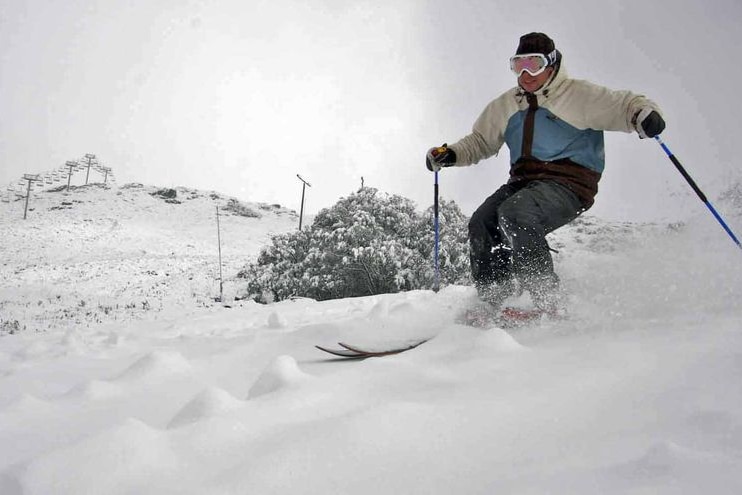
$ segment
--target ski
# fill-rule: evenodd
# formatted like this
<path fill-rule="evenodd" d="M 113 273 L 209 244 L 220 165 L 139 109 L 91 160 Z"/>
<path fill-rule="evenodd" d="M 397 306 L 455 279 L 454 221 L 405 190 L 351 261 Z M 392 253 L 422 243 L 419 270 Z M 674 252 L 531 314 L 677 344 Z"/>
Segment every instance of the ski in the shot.
<path fill-rule="evenodd" d="M 394 346 L 378 349 L 365 349 L 361 347 L 340 342 L 339 345 L 348 350 L 354 352 L 371 357 L 376 357 L 397 354 L 413 349 L 421 345 L 430 340 L 431 339 L 422 339 L 399 346 Z"/>
<path fill-rule="evenodd" d="M 535 309 L 524 309 L 512 307 L 506 307 L 501 310 L 499 317 L 499 324 L 505 328 L 515 328 L 527 326 L 546 321 L 548 322 L 561 321 L 568 319 L 568 315 L 564 312 Z"/>
<path fill-rule="evenodd" d="M 515 328 L 532 324 L 546 317 L 552 316 L 547 312 L 537 309 L 524 309 L 512 307 L 506 307 L 501 310 L 499 314 L 495 319 L 496 323 L 505 328 Z"/>
<path fill-rule="evenodd" d="M 346 349 L 334 349 L 323 347 L 324 346 L 315 345 L 316 348 L 332 355 L 344 358 L 364 358 L 369 357 L 362 353 L 357 352 Z"/>
<path fill-rule="evenodd" d="M 349 359 L 362 359 L 372 357 L 379 357 L 397 354 L 416 348 L 430 339 L 422 339 L 400 345 L 379 346 L 372 349 L 340 342 L 341 349 L 334 349 L 316 345 L 316 348 L 332 355 Z"/>
<path fill-rule="evenodd" d="M 495 326 L 505 329 L 514 329 L 532 325 L 545 320 L 563 320 L 567 316 L 555 312 L 551 312 L 533 308 L 520 308 L 508 306 L 498 310 L 494 310 L 485 304 L 478 304 L 478 305 L 466 310 L 457 318 L 457 322 L 465 325 L 485 329 L 491 328 Z"/>

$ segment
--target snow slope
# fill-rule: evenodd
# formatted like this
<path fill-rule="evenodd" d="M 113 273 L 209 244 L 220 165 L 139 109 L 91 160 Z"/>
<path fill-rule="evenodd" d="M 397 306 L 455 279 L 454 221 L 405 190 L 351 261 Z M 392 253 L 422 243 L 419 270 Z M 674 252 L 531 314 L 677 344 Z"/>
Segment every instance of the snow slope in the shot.
<path fill-rule="evenodd" d="M 24 200 L 0 204 L 0 250 L 4 253 L 0 274 L 0 321 L 18 321 L 30 331 L 42 331 L 130 318 L 153 310 L 157 312 L 193 306 L 211 306 L 219 292 L 219 276 L 216 207 L 220 208 L 223 267 L 227 299 L 234 298 L 236 287 L 231 281 L 237 270 L 269 240 L 271 234 L 295 229 L 298 221 L 295 213 L 277 205 L 247 204 L 215 193 L 178 188 L 174 199 L 163 196 L 167 190 L 133 184 L 120 187 L 92 184 L 67 190 L 50 190 L 32 195 L 27 221 L 22 221 Z"/>
<path fill-rule="evenodd" d="M 474 297 L 470 288 L 449 286 L 436 294 L 428 291 L 323 302 L 296 300 L 263 306 L 242 301 L 231 308 L 205 303 L 214 291 L 211 203 L 199 208 L 163 221 L 161 200 L 144 188 L 125 190 L 115 199 L 94 197 L 111 191 L 84 191 L 91 201 L 84 214 L 53 210 L 63 216 L 23 224 L 3 216 L 2 309 L 37 325 L 54 319 L 56 287 L 64 287 L 63 300 L 91 297 L 148 298 L 150 310 L 123 312 L 98 322 L 82 319 L 0 337 L 0 494 L 154 493 L 324 493 L 517 494 L 740 493 L 742 485 L 742 339 L 740 334 L 742 257 L 705 213 L 678 226 L 611 224 L 587 216 L 551 238 L 571 309 L 570 319 L 512 331 L 475 329 L 455 324 L 455 315 Z M 290 215 L 274 213 L 258 219 L 230 218 L 232 237 L 243 243 L 226 253 L 233 274 L 246 253 L 255 254 L 269 232 L 289 228 Z M 341 361 L 313 348 L 342 341 L 367 344 L 432 336 L 429 342 L 406 354 L 360 361 Z M 151 216 L 126 216 L 131 204 L 151 206 Z M 21 302 L 46 290 L 50 293 L 40 306 Z"/>

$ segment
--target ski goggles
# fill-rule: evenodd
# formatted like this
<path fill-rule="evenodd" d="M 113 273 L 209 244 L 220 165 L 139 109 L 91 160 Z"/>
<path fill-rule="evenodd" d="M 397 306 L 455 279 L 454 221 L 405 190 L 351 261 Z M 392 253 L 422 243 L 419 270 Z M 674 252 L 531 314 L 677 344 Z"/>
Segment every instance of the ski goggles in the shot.
<path fill-rule="evenodd" d="M 553 64 L 556 60 L 556 49 L 547 56 L 540 53 L 519 54 L 510 58 L 510 66 L 512 71 L 519 77 L 524 71 L 529 73 L 532 76 L 536 76 L 544 72 L 546 68 Z"/>

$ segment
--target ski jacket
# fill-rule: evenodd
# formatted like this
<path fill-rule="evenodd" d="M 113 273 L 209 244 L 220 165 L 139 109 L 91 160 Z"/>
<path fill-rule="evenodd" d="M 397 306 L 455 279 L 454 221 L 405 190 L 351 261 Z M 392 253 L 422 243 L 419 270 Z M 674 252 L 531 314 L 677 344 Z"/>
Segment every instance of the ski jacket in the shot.
<path fill-rule="evenodd" d="M 534 93 L 527 93 L 520 87 L 512 88 L 488 104 L 473 126 L 472 133 L 450 146 L 456 153 L 456 166 L 467 166 L 497 154 L 504 143 L 510 150 L 510 182 L 544 179 L 560 182 L 577 194 L 586 209 L 592 205 L 605 164 L 603 131 L 634 132 L 636 115 L 642 108 L 649 107 L 661 113 L 657 105 L 645 97 L 629 91 L 616 91 L 586 81 L 569 78 L 562 65 L 545 85 Z"/>

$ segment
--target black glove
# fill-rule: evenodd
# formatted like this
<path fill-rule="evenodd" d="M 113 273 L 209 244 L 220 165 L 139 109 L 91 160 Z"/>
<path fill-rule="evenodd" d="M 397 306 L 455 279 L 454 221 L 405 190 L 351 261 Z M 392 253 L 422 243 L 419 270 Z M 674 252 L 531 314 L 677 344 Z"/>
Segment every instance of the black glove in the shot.
<path fill-rule="evenodd" d="M 455 151 L 447 147 L 447 143 L 442 145 L 443 146 L 431 148 L 426 155 L 426 167 L 431 171 L 439 171 L 441 168 L 453 166 L 456 162 L 456 155 Z"/>
<path fill-rule="evenodd" d="M 635 119 L 635 127 L 641 139 L 646 138 L 653 138 L 661 133 L 665 128 L 665 122 L 661 115 L 656 111 L 649 107 L 645 107 L 636 114 Z"/>

